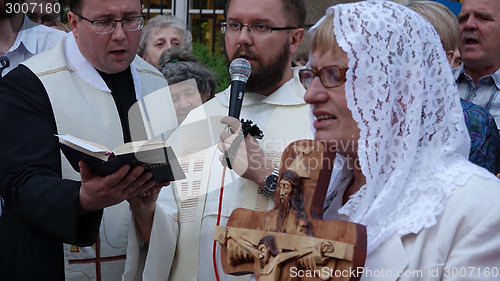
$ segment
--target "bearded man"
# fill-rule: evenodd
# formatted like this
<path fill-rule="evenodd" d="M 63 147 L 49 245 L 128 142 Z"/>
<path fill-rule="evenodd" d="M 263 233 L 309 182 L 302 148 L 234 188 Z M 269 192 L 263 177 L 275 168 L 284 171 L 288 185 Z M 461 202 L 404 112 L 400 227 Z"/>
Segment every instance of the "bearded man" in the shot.
<path fill-rule="evenodd" d="M 174 263 L 169 280 L 216 280 L 212 261 L 213 235 L 219 211 L 219 192 L 222 181 L 224 186 L 220 225 L 225 225 L 232 211 L 240 207 L 256 210 L 268 210 L 274 205 L 268 197 L 277 189 L 277 169 L 283 151 L 289 143 L 299 139 L 309 139 L 313 137 L 310 128 L 309 109 L 303 98 L 305 91 L 299 82 L 298 69 L 292 68 L 291 57 L 296 51 L 304 36 L 305 8 L 303 0 L 234 0 L 226 2 L 227 20 L 221 26 L 225 39 L 226 54 L 229 62 L 237 58 L 243 58 L 249 61 L 252 71 L 247 83 L 240 118 L 252 120 L 263 132 L 264 138 L 258 142 L 249 135 L 240 135 L 240 121 L 227 116 L 231 91 L 230 87 L 216 95 L 213 99 L 194 109 L 167 142 L 172 145 L 185 170 L 187 179 L 172 184 L 176 194 L 180 232 Z M 223 179 L 222 151 L 217 150 L 217 144 L 221 138 L 225 142 L 219 148 L 223 150 L 236 140 L 232 147 L 237 149 L 236 159 L 231 159 L 232 170 L 227 168 Z M 232 280 L 232 276 L 223 273 L 217 257 L 220 280 Z M 229 125 L 234 133 L 224 132 L 224 124 Z M 154 247 L 155 240 L 151 240 L 149 245 Z"/>

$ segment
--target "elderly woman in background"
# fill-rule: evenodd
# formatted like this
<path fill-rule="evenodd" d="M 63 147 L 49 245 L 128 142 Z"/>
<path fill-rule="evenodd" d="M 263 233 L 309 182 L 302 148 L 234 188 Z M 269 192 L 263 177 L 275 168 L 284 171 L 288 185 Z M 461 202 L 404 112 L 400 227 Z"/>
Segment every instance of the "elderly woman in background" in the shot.
<path fill-rule="evenodd" d="M 315 138 L 331 146 L 346 158 L 346 164 L 354 175 L 350 183 L 342 190 L 337 190 L 337 195 L 324 214 L 324 219 L 348 220 L 367 226 L 367 256 L 363 280 L 456 280 L 457 276 L 450 271 L 467 270 L 467 280 L 497 280 L 500 261 L 500 205 L 496 202 L 500 194 L 500 181 L 492 174 L 467 160 L 470 142 L 454 80 L 439 37 L 429 23 L 408 8 L 390 1 L 364 1 L 348 4 L 339 4 L 328 9 L 325 16 L 312 29 L 310 69 L 300 70 L 301 81 L 307 90 L 305 100 L 311 105 L 314 118 Z M 377 279 L 382 271 L 387 275 Z"/>
<path fill-rule="evenodd" d="M 162 53 L 167 50 L 173 47 L 183 47 L 190 51 L 192 50 L 192 35 L 182 20 L 174 16 L 168 15 L 158 15 L 147 21 L 147 22 L 142 31 L 141 38 L 138 50 L 138 55 L 157 68 L 159 68 L 159 60 Z"/>
<path fill-rule="evenodd" d="M 210 70 L 200 63 L 191 51 L 185 48 L 171 48 L 163 53 L 159 61 L 159 69 L 167 80 L 171 93 L 179 124 L 185 119 L 191 110 L 212 98 L 215 94 L 216 86 L 215 76 Z"/>

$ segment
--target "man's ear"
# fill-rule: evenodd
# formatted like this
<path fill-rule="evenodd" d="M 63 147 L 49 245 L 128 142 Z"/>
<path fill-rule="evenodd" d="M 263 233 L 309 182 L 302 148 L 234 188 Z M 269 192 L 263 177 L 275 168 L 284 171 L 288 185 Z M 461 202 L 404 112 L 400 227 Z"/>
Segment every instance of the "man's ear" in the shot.
<path fill-rule="evenodd" d="M 454 54 L 454 51 L 452 50 L 447 50 L 446 52 L 446 56 L 448 60 L 449 63 L 451 64 Z"/>
<path fill-rule="evenodd" d="M 70 27 L 72 31 L 75 38 L 78 38 L 78 25 L 79 21 L 78 16 L 74 13 L 70 11 L 68 13 L 68 24 Z"/>
<path fill-rule="evenodd" d="M 300 44 L 304 37 L 305 31 L 303 28 L 298 28 L 296 29 L 291 31 L 290 44 L 290 48 L 291 54 L 294 54 L 297 50 Z"/>

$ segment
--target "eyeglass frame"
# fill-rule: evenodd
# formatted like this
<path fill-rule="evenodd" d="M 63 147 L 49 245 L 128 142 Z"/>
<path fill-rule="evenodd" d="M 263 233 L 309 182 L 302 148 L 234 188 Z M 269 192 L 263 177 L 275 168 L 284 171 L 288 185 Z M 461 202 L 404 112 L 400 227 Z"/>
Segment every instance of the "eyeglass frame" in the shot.
<path fill-rule="evenodd" d="M 107 34 L 112 33 L 115 29 L 118 22 L 121 22 L 122 26 L 123 29 L 127 31 L 132 31 L 141 30 L 144 26 L 144 24 L 145 16 L 141 15 L 142 16 L 134 16 L 123 18 L 119 20 L 111 19 L 109 20 L 113 21 L 113 27 L 110 31 L 106 32 L 99 32 L 95 31 L 94 27 L 94 23 L 100 21 L 105 21 L 104 19 L 92 20 L 89 19 L 77 13 L 73 12 L 76 15 L 80 18 L 85 20 L 92 24 L 92 30 L 97 34 Z M 124 24 L 126 19 L 130 19 L 131 18 L 140 18 L 140 21 L 139 28 L 131 30 L 125 29 Z"/>
<path fill-rule="evenodd" d="M 298 27 L 289 26 L 281 27 L 272 27 L 271 25 L 259 23 L 246 24 L 238 23 L 240 22 L 225 21 L 220 24 L 222 34 L 226 34 L 228 29 L 227 28 L 228 23 L 235 23 L 240 25 L 239 32 L 241 32 L 244 26 L 245 27 L 247 28 L 250 33 L 253 30 L 249 27 L 252 25 L 252 26 L 261 25 L 265 26 L 269 28 L 269 33 L 272 33 L 272 31 L 289 30 L 298 29 Z"/>
<path fill-rule="evenodd" d="M 308 89 L 313 80 L 317 77 L 319 78 L 322 85 L 326 88 L 335 88 L 340 86 L 346 82 L 346 73 L 349 68 L 336 65 L 330 65 L 332 66 L 327 66 L 320 69 L 321 70 L 316 70 L 308 68 L 299 70 L 299 79 L 301 83 L 305 89 Z M 336 68 L 340 69 L 341 77 L 339 84 L 332 86 L 326 86 L 321 75 L 322 70 L 330 69 L 332 68 Z M 304 82 L 303 83 L 302 73 L 306 73 L 304 72 L 312 72 L 313 76 L 311 80 L 311 83 L 309 83 L 309 86 L 306 86 Z"/>

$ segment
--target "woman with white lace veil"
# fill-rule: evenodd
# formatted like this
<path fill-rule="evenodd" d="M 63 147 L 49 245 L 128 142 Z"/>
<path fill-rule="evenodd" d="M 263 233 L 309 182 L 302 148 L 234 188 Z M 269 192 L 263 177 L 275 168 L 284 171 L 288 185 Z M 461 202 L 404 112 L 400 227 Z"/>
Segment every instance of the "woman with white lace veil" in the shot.
<path fill-rule="evenodd" d="M 312 28 L 310 69 L 300 70 L 301 82 L 307 90 L 305 99 L 311 106 L 314 117 L 315 138 L 333 147 L 348 160 L 344 163 L 352 170 L 353 178 L 347 186 L 335 192 L 338 198 L 334 198 L 323 219 L 343 219 L 367 226 L 368 247 L 363 280 L 454 280 L 466 276 L 466 280 L 498 280 L 500 273 L 500 182 L 490 173 L 467 160 L 470 141 L 452 74 L 438 35 L 429 23 L 408 8 L 390 1 L 363 1 L 330 7 L 323 18 Z"/>

